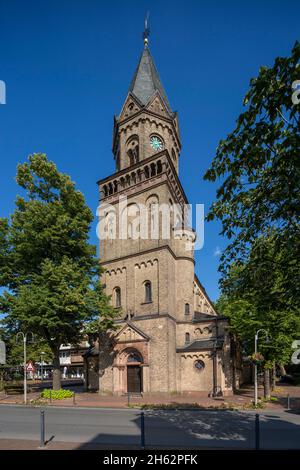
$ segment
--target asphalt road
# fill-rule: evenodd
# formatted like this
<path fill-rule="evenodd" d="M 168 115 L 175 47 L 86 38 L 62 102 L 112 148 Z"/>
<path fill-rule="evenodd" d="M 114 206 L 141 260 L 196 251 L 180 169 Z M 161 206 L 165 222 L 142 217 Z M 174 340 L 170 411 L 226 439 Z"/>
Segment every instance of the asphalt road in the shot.
<path fill-rule="evenodd" d="M 164 448 L 172 447 L 237 448 L 253 448 L 255 440 L 254 433 L 254 424 L 255 412 L 243 412 L 220 410 L 153 410 L 145 412 L 146 446 Z M 94 444 L 98 443 L 124 446 L 140 445 L 140 410 L 92 409 L 47 407 L 45 410 L 46 440 L 70 442 Z M 270 449 L 300 449 L 300 414 L 289 412 L 281 412 L 268 411 L 260 413 L 260 426 L 261 448 Z M 18 406 L 0 405 L 0 439 L 14 439 L 39 440 L 40 412 L 41 408 Z"/>

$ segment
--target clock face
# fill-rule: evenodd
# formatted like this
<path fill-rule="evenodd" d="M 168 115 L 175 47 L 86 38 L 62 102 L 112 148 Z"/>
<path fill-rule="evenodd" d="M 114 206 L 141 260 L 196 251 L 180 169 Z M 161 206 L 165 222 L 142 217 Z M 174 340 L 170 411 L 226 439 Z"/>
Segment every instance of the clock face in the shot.
<path fill-rule="evenodd" d="M 153 149 L 157 151 L 159 151 L 163 149 L 163 143 L 161 139 L 157 136 L 152 136 L 150 139 L 150 144 Z"/>

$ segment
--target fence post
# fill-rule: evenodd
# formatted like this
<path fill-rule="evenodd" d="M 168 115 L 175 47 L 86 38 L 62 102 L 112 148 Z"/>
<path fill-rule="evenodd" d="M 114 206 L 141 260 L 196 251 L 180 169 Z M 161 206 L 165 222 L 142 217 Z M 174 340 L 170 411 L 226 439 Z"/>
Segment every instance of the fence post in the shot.
<path fill-rule="evenodd" d="M 287 410 L 290 410 L 290 396 L 291 395 L 287 394 Z"/>
<path fill-rule="evenodd" d="M 256 414 L 255 417 L 255 450 L 259 450 L 260 448 L 260 429 L 259 414 Z"/>
<path fill-rule="evenodd" d="M 40 447 L 45 447 L 45 412 L 42 410 L 41 409 L 40 416 Z"/>
<path fill-rule="evenodd" d="M 145 419 L 144 412 L 141 412 L 141 449 L 144 450 L 145 448 Z"/>

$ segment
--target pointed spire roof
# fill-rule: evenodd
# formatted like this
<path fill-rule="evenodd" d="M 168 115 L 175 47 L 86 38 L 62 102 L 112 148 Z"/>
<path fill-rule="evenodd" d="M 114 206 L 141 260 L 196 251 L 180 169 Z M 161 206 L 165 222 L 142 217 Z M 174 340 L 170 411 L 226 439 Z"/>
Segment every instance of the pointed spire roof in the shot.
<path fill-rule="evenodd" d="M 154 94 L 158 92 L 163 100 L 170 114 L 173 114 L 168 100 L 155 65 L 146 43 L 136 70 L 132 81 L 130 85 L 129 91 L 139 100 L 142 105 L 146 105 Z"/>

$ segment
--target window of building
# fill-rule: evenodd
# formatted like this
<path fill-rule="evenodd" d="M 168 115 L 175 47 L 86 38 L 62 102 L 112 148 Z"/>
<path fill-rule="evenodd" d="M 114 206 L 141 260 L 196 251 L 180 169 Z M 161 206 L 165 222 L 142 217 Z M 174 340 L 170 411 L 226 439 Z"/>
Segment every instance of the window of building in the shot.
<path fill-rule="evenodd" d="M 130 166 L 136 164 L 139 160 L 139 139 L 137 135 L 132 135 L 127 141 L 126 146 L 128 158 L 128 163 Z"/>
<path fill-rule="evenodd" d="M 138 356 L 140 355 L 136 353 L 132 353 L 128 356 L 127 361 L 128 362 L 132 363 L 133 362 L 142 362 L 142 360 L 140 356 Z"/>
<path fill-rule="evenodd" d="M 190 313 L 190 306 L 187 302 L 185 305 L 185 315 L 189 315 Z"/>
<path fill-rule="evenodd" d="M 190 343 L 190 333 L 186 332 L 188 333 L 185 333 L 185 342 L 186 344 Z"/>
<path fill-rule="evenodd" d="M 201 360 L 196 360 L 194 364 L 195 369 L 200 372 L 204 370 L 205 366 L 204 362 Z"/>
<path fill-rule="evenodd" d="M 146 281 L 144 285 L 145 285 L 145 302 L 152 302 L 152 286 L 150 281 Z"/>
<path fill-rule="evenodd" d="M 117 308 L 121 307 L 121 291 L 120 287 L 116 287 L 115 290 L 115 307 Z"/>
<path fill-rule="evenodd" d="M 128 238 L 131 239 L 133 238 L 133 226 L 132 222 L 129 222 L 128 225 Z"/>

